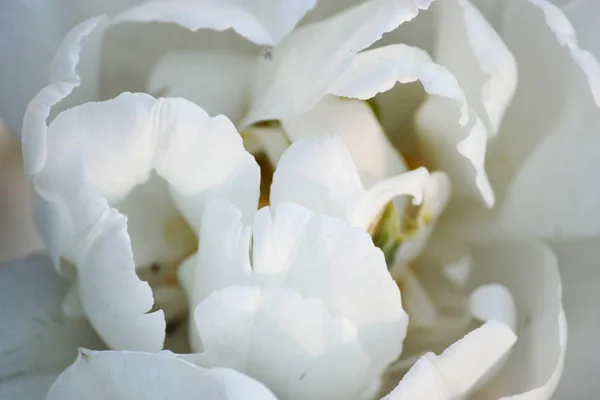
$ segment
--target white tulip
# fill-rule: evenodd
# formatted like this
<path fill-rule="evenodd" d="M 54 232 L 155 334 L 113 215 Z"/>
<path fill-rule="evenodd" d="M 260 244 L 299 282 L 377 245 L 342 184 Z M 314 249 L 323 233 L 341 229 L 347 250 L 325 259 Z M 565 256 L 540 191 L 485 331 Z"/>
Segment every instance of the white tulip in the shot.
<path fill-rule="evenodd" d="M 80 5 L 43 34 L 20 33 L 52 18 L 40 8 L 29 14 L 21 3 L 0 7 L 0 21 L 17 41 L 0 39 L 0 49 L 9 61 L 0 82 L 0 116 L 17 137 L 28 100 L 21 137 L 26 174 L 33 184 L 37 222 L 50 257 L 32 256 L 1 268 L 2 321 L 16 321 L 0 331 L 0 398 L 41 399 L 61 371 L 76 358 L 77 347 L 143 351 L 85 352 L 53 385 L 48 398 L 66 398 L 97 393 L 89 372 L 105 371 L 114 392 L 130 398 L 177 397 L 181 387 L 234 399 L 245 386 L 264 398 L 307 398 L 508 398 L 547 399 L 555 392 L 564 366 L 567 336 L 559 267 L 563 276 L 573 345 L 559 396 L 588 395 L 599 390 L 594 379 L 581 383 L 581 375 L 598 363 L 589 345 L 600 323 L 584 305 L 598 302 L 591 267 L 600 229 L 600 210 L 592 188 L 599 168 L 593 133 L 600 115 L 600 49 L 593 18 L 600 10 L 592 1 L 566 2 L 558 7 L 546 0 L 407 0 L 260 2 L 201 0 L 152 1 Z M 254 154 L 264 152 L 275 169 L 267 207 L 257 212 L 260 168 L 250 153 L 249 136 Z M 380 286 L 356 314 L 352 293 L 366 292 L 372 279 Z M 133 381 L 151 382 L 145 393 L 117 375 L 128 367 Z M 389 317 L 394 321 L 375 341 L 372 325 Z M 149 354 L 162 349 L 203 351 L 192 355 Z M 72 283 L 70 290 L 47 267 L 51 263 Z M 390 246 L 377 243 L 379 229 L 389 229 Z M 379 251 L 367 240 L 366 229 L 384 252 L 390 274 Z M 43 88 L 52 53 L 65 33 Z M 171 376 L 172 386 L 151 377 Z M 377 105 L 377 117 L 363 99 Z M 168 336 L 166 324 L 179 328 Z M 87 19 L 103 11 L 111 16 Z M 212 366 L 232 368 L 251 377 Z"/>

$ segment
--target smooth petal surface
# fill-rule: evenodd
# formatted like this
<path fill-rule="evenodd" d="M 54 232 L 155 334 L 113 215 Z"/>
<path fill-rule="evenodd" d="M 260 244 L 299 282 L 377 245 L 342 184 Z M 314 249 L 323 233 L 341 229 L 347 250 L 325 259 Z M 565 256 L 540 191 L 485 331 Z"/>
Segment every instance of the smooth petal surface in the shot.
<path fill-rule="evenodd" d="M 568 317 L 569 327 L 569 338 L 566 354 L 564 371 L 555 394 L 556 398 L 584 398 L 592 396 L 600 391 L 600 383 L 594 371 L 600 370 L 600 359 L 595 351 L 590 348 L 590 343 L 594 343 L 600 332 L 600 314 L 593 305 L 600 301 L 600 293 L 597 289 L 598 275 L 598 250 L 600 243 L 599 237 L 583 241 L 556 243 L 551 246 L 556 253 L 561 270 L 564 297 L 563 298 L 565 313 Z"/>
<path fill-rule="evenodd" d="M 312 108 L 306 112 L 284 118 L 281 122 L 287 136 L 293 141 L 319 134 L 334 134 L 340 136 L 351 154 L 363 184 L 366 189 L 383 179 L 405 172 L 407 168 L 404 161 L 399 153 L 390 142 L 378 121 L 371 107 L 365 102 L 357 100 L 337 97 L 328 95 L 323 98 Z"/>
<path fill-rule="evenodd" d="M 549 238 L 597 235 L 600 224 L 600 209 L 589 183 L 597 181 L 598 159 L 595 150 L 596 133 L 600 124 L 600 67 L 591 54 L 579 48 L 572 26 L 558 8 L 546 1 L 527 1 L 509 1 L 504 10 L 504 24 L 499 28 L 503 38 L 517 59 L 521 79 L 513 103 L 506 114 L 505 123 L 490 151 L 487 167 L 495 189 L 506 197 L 500 208 L 501 221 L 507 230 Z"/>
<path fill-rule="evenodd" d="M 171 355 L 161 354 L 140 353 L 125 351 L 111 351 L 97 352 L 83 349 L 76 360 L 55 382 L 46 396 L 46 400 L 83 399 L 96 400 L 104 400 L 109 397 L 136 400 L 189 399 L 208 398 L 218 400 L 250 399 L 255 400 L 275 400 L 273 394 L 261 384 L 233 370 L 219 369 L 206 370 Z"/>
<path fill-rule="evenodd" d="M 419 359 L 416 364 L 412 367 L 399 384 L 389 395 L 385 396 L 382 400 L 398 400 L 407 398 L 441 400 L 450 400 L 466 395 L 486 373 L 500 361 L 516 342 L 517 338 L 509 328 L 501 323 L 492 321 L 471 332 L 448 348 L 439 356 L 429 353 Z"/>
<path fill-rule="evenodd" d="M 232 29 L 242 36 L 259 45 L 274 45 L 292 30 L 296 24 L 305 14 L 315 6 L 317 0 L 300 0 L 292 3 L 280 0 L 264 0 L 248 2 L 243 0 L 231 0 L 227 1 L 213 0 L 174 0 L 170 1 L 154 0 L 140 5 L 124 12 L 116 18 L 116 22 L 130 21 L 139 22 L 169 22 L 177 24 L 193 31 L 201 29 L 210 29 L 221 31 L 228 29 Z"/>
<path fill-rule="evenodd" d="M 149 93 L 170 97 L 183 97 L 197 104 L 211 115 L 223 114 L 229 117 L 234 122 L 240 119 L 248 105 L 249 97 L 250 79 L 254 70 L 255 57 L 241 53 L 239 54 L 222 51 L 210 51 L 199 53 L 169 53 L 160 60 L 153 69 L 147 87 Z"/>
<path fill-rule="evenodd" d="M 308 110 L 327 94 L 337 78 L 355 62 L 356 53 L 366 48 L 379 39 L 385 33 L 393 30 L 403 23 L 415 18 L 421 9 L 427 9 L 431 0 L 371 0 L 349 9 L 329 19 L 299 28 L 274 48 L 270 58 L 259 61 L 256 80 L 254 84 L 252 108 L 243 120 L 243 124 L 250 124 L 256 121 L 268 119 L 281 119 Z M 326 58 L 327 64 L 321 63 Z"/>
<path fill-rule="evenodd" d="M 319 135 L 293 143 L 281 157 L 274 174 L 270 194 L 271 204 L 276 205 L 285 202 L 293 202 L 304 206 L 312 211 L 338 217 L 348 222 L 353 223 L 355 208 L 364 194 L 364 189 L 350 153 L 341 138 L 324 132 L 324 135 Z"/>
<path fill-rule="evenodd" d="M 37 254 L 0 266 L 0 317 L 3 326 L 0 330 L 0 398 L 8 399 L 38 400 L 45 393 L 52 382 L 64 368 L 68 366 L 76 356 L 78 347 L 82 346 L 99 349 L 106 347 L 84 319 L 69 319 L 61 313 L 61 303 L 67 291 L 68 283 L 59 278 L 46 255 Z"/>
<path fill-rule="evenodd" d="M 563 368 L 567 336 L 565 316 L 562 307 L 561 285 L 556 257 L 548 247 L 540 243 L 524 243 L 515 243 L 480 245 L 473 248 L 473 270 L 469 288 L 483 284 L 500 284 L 510 290 L 517 308 L 516 333 L 519 339 L 505 365 L 494 379 L 475 395 L 475 399 L 499 398 L 506 396 L 517 399 L 528 399 L 549 398 L 555 390 Z"/>

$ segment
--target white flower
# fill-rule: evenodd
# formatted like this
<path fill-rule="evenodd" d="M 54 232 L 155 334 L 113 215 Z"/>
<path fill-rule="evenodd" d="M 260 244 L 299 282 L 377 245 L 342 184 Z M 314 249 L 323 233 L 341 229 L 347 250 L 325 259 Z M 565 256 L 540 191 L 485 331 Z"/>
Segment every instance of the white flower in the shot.
<path fill-rule="evenodd" d="M 598 170 L 594 132 L 599 114 L 599 67 L 592 55 L 579 48 L 572 28 L 559 9 L 545 0 L 477 1 L 453 0 L 364 1 L 355 9 L 346 2 L 322 2 L 293 29 L 315 1 L 299 2 L 294 8 L 282 2 L 252 3 L 199 1 L 148 2 L 111 20 L 93 19 L 79 25 L 67 36 L 53 64 L 51 83 L 30 103 L 22 135 L 27 173 L 35 184 L 40 225 L 55 265 L 61 257 L 77 265 L 62 265 L 61 272 L 77 282 L 63 307 L 71 315 L 86 315 L 111 347 L 155 351 L 161 348 L 164 329 L 163 311 L 177 319 L 187 312 L 181 289 L 160 284 L 173 279 L 177 263 L 196 249 L 193 245 L 173 246 L 154 236 L 156 226 L 176 216 L 184 216 L 176 230 L 184 244 L 208 224 L 201 216 L 209 199 L 223 196 L 243 209 L 241 219 L 251 222 L 258 193 L 258 167 L 243 149 L 231 122 L 206 116 L 224 113 L 243 131 L 256 136 L 272 163 L 282 159 L 270 193 L 274 216 L 290 201 L 343 219 L 374 234 L 391 216 L 380 207 L 397 194 L 416 194 L 417 185 L 387 190 L 386 182 L 422 183 L 422 202 L 395 198 L 391 210 L 408 216 L 385 250 L 393 276 L 401 286 L 404 307 L 411 318 L 401 358 L 385 372 L 381 394 L 393 390 L 388 398 L 415 396 L 446 398 L 459 396 L 549 398 L 557 387 L 564 363 L 566 336 L 558 261 L 572 300 L 565 305 L 576 319 L 575 332 L 595 331 L 598 319 L 581 310 L 596 300 L 579 286 L 594 284 L 582 270 L 595 254 L 600 214 L 592 186 Z M 56 288 L 51 287 L 25 307 L 10 309 L 4 320 L 21 313 L 25 322 L 0 338 L 12 358 L 0 357 L 0 371 L 11 378 L 0 386 L 10 397 L 29 386 L 43 393 L 86 334 L 52 356 L 35 346 L 37 314 L 45 316 L 58 314 Z M 188 114 L 228 126 L 227 145 L 207 150 L 197 162 L 205 168 L 161 171 L 162 154 L 148 137 L 167 132 L 162 122 L 173 125 Z M 352 157 L 357 169 L 328 170 L 314 143 L 327 143 L 333 133 L 340 136 L 350 152 L 336 154 L 336 165 L 346 165 Z M 211 342 L 214 363 L 241 362 L 227 347 L 234 338 L 224 335 Z M 589 1 L 566 3 L 563 10 L 578 21 L 592 18 L 599 9 Z M 59 112 L 90 100 L 105 100 L 127 90 L 188 98 L 203 109 L 179 100 L 158 100 L 142 95 L 125 94 L 103 103 L 85 104 L 64 113 Z M 12 88 L 1 93 L 15 92 L 15 102 L 0 102 L 10 128 L 15 132 L 24 103 Z M 97 133 L 112 126 L 141 140 L 134 145 L 113 140 L 103 147 Z M 586 22 L 575 27 L 587 47 L 599 54 L 593 24 Z M 182 193 L 197 179 L 211 183 L 193 193 L 203 201 L 181 204 Z M 53 344 L 79 320 L 51 320 Z M 16 263 L 5 272 L 8 287 L 23 287 L 33 276 L 15 274 Z M 592 365 L 587 336 L 575 342 L 575 353 L 588 359 L 572 365 Z M 202 150 L 173 139 L 178 146 L 171 161 L 185 163 L 184 153 Z M 67 140 L 71 151 L 60 145 L 81 122 L 87 140 Z M 287 393 L 273 374 L 258 377 L 277 393 Z M 273 288 L 245 281 L 243 286 L 259 298 Z M 228 33 L 184 32 L 180 27 L 190 30 L 231 28 L 249 41 Z M 185 104 L 189 112 L 163 113 L 163 102 Z M 145 314 L 152 306 L 151 292 L 133 272 L 137 264 L 138 274 L 152 286 L 158 312 Z M 19 62 L 3 82 L 20 82 L 18 69 L 35 63 Z M 313 141 L 296 143 L 285 154 L 286 137 L 292 141 L 314 135 L 327 135 Z M 26 81 L 29 99 L 42 84 L 38 76 Z M 373 98 L 379 109 L 379 123 L 362 100 Z M 236 156 L 220 164 L 211 164 L 222 149 Z M 242 184 L 235 178 L 244 165 L 253 178 Z M 422 164 L 434 172 L 426 176 L 417 170 L 395 177 Z M 191 299 L 202 311 L 212 296 Z M 309 143 L 312 157 L 293 155 Z M 161 262 L 159 278 L 152 274 L 154 260 Z M 580 372 L 567 372 L 566 377 L 579 383 Z M 129 217 L 128 231 L 123 230 L 123 218 L 116 210 Z M 148 174 L 154 168 L 169 184 Z M 572 395 L 577 389 L 567 385 L 561 394 Z M 230 290 L 207 285 L 205 292 Z M 50 297 L 53 309 L 39 308 Z M 401 230 L 415 225 L 414 237 Z M 265 372 L 261 369 L 249 369 L 251 376 Z M 538 239 L 553 240 L 552 249 Z M 264 119 L 279 121 L 265 128 Z M 176 132 L 197 132 L 188 126 Z M 43 362 L 31 361 L 35 352 Z M 128 22 L 163 22 L 148 25 Z M 83 265 L 109 266 L 90 269 Z"/>

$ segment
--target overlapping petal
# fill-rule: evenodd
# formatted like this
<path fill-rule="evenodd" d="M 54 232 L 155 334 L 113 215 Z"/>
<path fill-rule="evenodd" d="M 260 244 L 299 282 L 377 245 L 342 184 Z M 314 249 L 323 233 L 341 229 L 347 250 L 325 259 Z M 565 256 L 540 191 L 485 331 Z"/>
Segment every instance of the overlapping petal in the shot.
<path fill-rule="evenodd" d="M 448 348 L 439 356 L 429 353 L 419 359 L 393 391 L 382 399 L 387 400 L 398 400 L 406 398 L 451 399 L 467 395 L 482 377 L 503 358 L 516 342 L 517 338 L 509 328 L 498 322 L 488 322 L 481 327 L 471 332 Z"/>
<path fill-rule="evenodd" d="M 523 234 L 549 238 L 588 236 L 598 233 L 599 219 L 598 203 L 593 201 L 592 183 L 596 180 L 598 158 L 594 150 L 595 133 L 599 125 L 600 83 L 600 67 L 591 54 L 579 47 L 572 26 L 557 7 L 546 1 L 512 1 L 504 7 L 504 24 L 498 29 L 519 63 L 520 81 L 513 103 L 507 112 L 504 125 L 491 148 L 487 164 L 493 185 L 506 199 L 500 207 L 501 221 L 506 229 Z"/>
<path fill-rule="evenodd" d="M 349 394 L 358 395 L 368 387 L 375 376 L 400 353 L 407 322 L 401 303 L 398 288 L 389 275 L 382 255 L 365 231 L 350 227 L 341 220 L 317 214 L 297 205 L 284 202 L 273 209 L 263 208 L 258 212 L 253 226 L 252 265 L 249 269 L 249 241 L 243 237 L 239 211 L 229 204 L 218 202 L 210 205 L 206 212 L 220 217 L 223 228 L 216 227 L 205 218 L 200 235 L 200 257 L 195 282 L 207 298 L 201 299 L 194 315 L 202 343 L 204 363 L 237 368 L 264 382 L 278 394 L 291 398 L 346 398 Z M 326 371 L 335 367 L 340 380 L 322 381 Z M 207 244 L 213 241 L 225 248 L 242 248 L 241 252 L 228 253 Z"/>
<path fill-rule="evenodd" d="M 273 178 L 271 190 L 271 203 L 275 205 L 285 202 L 291 202 L 303 205 L 313 211 L 338 217 L 355 226 L 366 228 L 370 225 L 388 202 L 400 195 L 412 195 L 418 204 L 422 199 L 422 190 L 429 175 L 426 169 L 422 168 L 382 180 L 365 192 L 359 175 L 350 153 L 339 136 L 325 134 L 313 136 L 295 143 L 282 155 Z"/>
<path fill-rule="evenodd" d="M 348 9 L 329 19 L 299 28 L 287 37 L 274 48 L 270 58 L 259 61 L 255 82 L 253 86 L 252 107 L 242 122 L 247 124 L 266 119 L 279 119 L 306 111 L 316 104 L 323 96 L 329 93 L 331 87 L 342 73 L 346 71 L 355 63 L 356 53 L 368 47 L 380 38 L 385 33 L 393 30 L 403 23 L 415 18 L 420 11 L 429 7 L 431 0 L 395 0 L 391 1 L 371 0 Z M 324 58 L 328 62 L 323 64 Z"/>
<path fill-rule="evenodd" d="M 153 170 L 166 181 L 176 206 L 192 228 L 198 226 L 206 199 L 217 197 L 228 198 L 252 218 L 258 197 L 259 168 L 251 155 L 244 150 L 241 139 L 232 123 L 223 116 L 211 118 L 199 107 L 183 99 L 158 99 L 142 94 L 124 94 L 115 99 L 101 103 L 88 103 L 59 114 L 48 127 L 47 159 L 42 171 L 33 177 L 36 193 L 36 204 L 42 235 L 54 260 L 61 255 L 76 265 L 79 293 L 86 313 L 103 338 L 114 348 L 160 350 L 164 336 L 164 321 L 161 313 L 144 314 L 153 306 L 151 289 L 137 278 L 134 267 L 153 255 L 164 258 L 167 254 L 156 254 L 162 247 L 147 248 L 152 254 L 132 253 L 131 236 L 141 243 L 147 224 L 134 224 L 128 229 L 141 229 L 129 235 L 125 218 L 114 209 L 135 187 L 148 181 Z"/>

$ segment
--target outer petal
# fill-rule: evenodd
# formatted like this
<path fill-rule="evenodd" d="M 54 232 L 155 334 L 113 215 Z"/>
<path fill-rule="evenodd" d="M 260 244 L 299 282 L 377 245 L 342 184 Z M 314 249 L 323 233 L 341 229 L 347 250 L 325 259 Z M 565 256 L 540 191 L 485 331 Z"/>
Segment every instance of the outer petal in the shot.
<path fill-rule="evenodd" d="M 556 398 L 585 398 L 600 391 L 600 383 L 594 371 L 600 370 L 600 359 L 595 351 L 590 349 L 590 343 L 595 343 L 600 334 L 600 314 L 593 305 L 598 304 L 600 298 L 600 294 L 597 289 L 598 275 L 598 250 L 600 243 L 599 237 L 584 241 L 554 244 L 552 247 L 558 257 L 561 273 L 564 296 L 564 307 L 569 319 L 569 340 L 566 356 L 566 366 L 555 395 Z"/>
<path fill-rule="evenodd" d="M 116 18 L 117 22 L 127 21 L 144 22 L 172 22 L 193 31 L 205 28 L 221 31 L 228 29 L 232 29 L 249 40 L 260 45 L 274 45 L 292 30 L 298 21 L 310 10 L 315 6 L 317 0 L 300 0 L 292 3 L 280 0 L 264 0 L 248 2 L 243 0 L 226 1 L 214 0 L 173 0 L 169 1 L 159 0 L 154 0 L 124 12 Z"/>
<path fill-rule="evenodd" d="M 52 267 L 51 261 L 45 255 L 35 255 L 0 266 L 0 319 L 3 323 L 3 327 L 0 331 L 0 398 L 34 400 L 41 398 L 60 371 L 70 364 L 77 353 L 78 347 L 82 346 L 99 349 L 103 349 L 104 345 L 84 319 L 68 319 L 61 313 L 61 302 L 67 291 L 67 283 L 61 280 Z"/>
<path fill-rule="evenodd" d="M 76 71 L 77 66 L 80 60 L 81 46 L 82 41 L 107 20 L 105 17 L 95 17 L 87 20 L 74 27 L 63 39 L 54 57 L 51 67 L 51 83 L 39 92 L 28 105 L 23 121 L 23 128 L 21 134 L 21 139 L 23 143 L 23 148 L 26 174 L 30 176 L 40 171 L 46 161 L 46 138 L 47 132 L 46 121 L 50 114 L 52 108 L 72 93 L 74 89 L 81 85 L 81 80 Z"/>
<path fill-rule="evenodd" d="M 385 33 L 393 30 L 401 24 L 416 17 L 420 9 L 427 9 L 431 0 L 371 0 L 343 12 L 329 19 L 300 28 L 286 38 L 274 49 L 270 58 L 259 62 L 253 93 L 253 106 L 243 121 L 244 124 L 266 119 L 279 119 L 308 110 L 328 93 L 335 80 L 354 63 L 357 52 L 366 48 L 379 39 Z M 322 60 L 328 60 L 325 65 Z"/>
<path fill-rule="evenodd" d="M 64 36 L 72 26 L 92 16 L 102 14 L 111 14 L 132 4 L 139 0 L 111 0 L 99 2 L 92 0 L 49 0 L 32 2 L 19 1 L 3 3 L 0 15 L 0 54 L 2 54 L 2 74 L 0 78 L 0 118 L 5 120 L 10 132 L 15 135 L 19 135 L 23 116 L 27 104 L 35 94 L 47 84 L 48 68 L 54 54 Z M 68 8 L 68 13 L 63 11 Z"/>
<path fill-rule="evenodd" d="M 336 216 L 349 223 L 353 223 L 355 208 L 363 195 L 364 191 L 351 155 L 341 139 L 337 136 L 325 134 L 302 140 L 292 144 L 281 157 L 274 174 L 270 194 L 270 200 L 273 206 L 285 202 L 293 202 L 304 206 L 315 212 Z"/>
<path fill-rule="evenodd" d="M 557 4 L 565 14 L 571 22 L 577 34 L 578 40 L 583 48 L 590 51 L 596 58 L 600 58 L 600 42 L 595 27 L 596 17 L 600 11 L 600 4 L 593 1 L 555 1 L 552 2 Z"/>
<path fill-rule="evenodd" d="M 502 323 L 491 321 L 470 333 L 447 349 L 439 357 L 430 352 L 418 360 L 405 376 L 396 388 L 382 400 L 398 400 L 407 398 L 440 400 L 453 399 L 467 394 L 484 374 L 495 366 L 511 348 L 517 339 L 513 332 Z"/>
<path fill-rule="evenodd" d="M 474 266 L 470 287 L 491 283 L 500 284 L 509 289 L 513 296 L 517 307 L 517 319 L 516 332 L 519 339 L 506 363 L 494 380 L 478 392 L 475 398 L 485 399 L 513 395 L 517 399 L 528 399 L 549 398 L 555 390 L 563 368 L 567 337 L 565 317 L 561 302 L 561 287 L 556 258 L 548 247 L 540 243 L 524 243 L 516 244 L 509 243 L 502 245 L 487 245 L 477 246 L 472 253 Z"/>
<path fill-rule="evenodd" d="M 107 396 L 135 400 L 156 400 L 169 398 L 186 399 L 210 398 L 217 400 L 251 399 L 256 400 L 275 400 L 273 394 L 261 384 L 233 370 L 223 369 L 206 370 L 170 355 L 114 351 L 96 352 L 82 349 L 77 359 L 55 382 L 47 395 L 46 400 L 79 399 L 104 400 Z"/>
<path fill-rule="evenodd" d="M 591 236 L 600 231 L 600 207 L 590 190 L 590 183 L 598 180 L 597 173 L 600 168 L 595 150 L 596 132 L 600 124 L 600 67 L 591 54 L 579 48 L 572 27 L 559 9 L 546 1 L 510 1 L 504 12 L 505 25 L 501 27 L 504 39 L 515 55 L 520 66 L 521 81 L 513 105 L 507 113 L 505 124 L 492 148 L 487 165 L 494 187 L 506 193 L 506 201 L 500 206 L 501 220 L 509 230 L 535 236 L 556 237 Z"/>
<path fill-rule="evenodd" d="M 407 170 L 404 161 L 399 153 L 390 142 L 378 121 L 373 111 L 366 102 L 332 96 L 325 96 L 315 107 L 304 113 L 294 115 L 281 121 L 284 131 L 293 142 L 302 138 L 320 134 L 333 133 L 341 137 L 351 154 L 363 184 L 365 188 L 369 188 L 382 179 L 397 175 Z"/>
<path fill-rule="evenodd" d="M 331 315 L 321 300 L 304 298 L 298 293 L 291 290 L 275 288 L 262 292 L 256 287 L 230 287 L 214 293 L 198 306 L 195 313 L 197 325 L 204 345 L 205 355 L 213 365 L 221 365 L 236 368 L 265 383 L 281 398 L 292 399 L 316 399 L 330 400 L 351 398 L 362 392 L 369 381 L 365 378 L 369 365 L 368 356 L 364 354 L 358 341 L 356 328 L 348 319 Z"/>
<path fill-rule="evenodd" d="M 34 177 L 41 231 L 56 262 L 61 254 L 77 266 L 79 291 L 83 306 L 96 329 L 111 347 L 157 351 L 161 348 L 164 335 L 164 324 L 161 313 L 145 314 L 152 306 L 152 294 L 146 283 L 141 283 L 135 274 L 133 255 L 124 217 L 108 206 L 107 199 L 115 205 L 137 185 L 147 181 L 153 168 L 168 182 L 178 207 L 192 226 L 198 227 L 205 202 L 214 197 L 227 197 L 236 203 L 252 217 L 258 196 L 259 169 L 251 155 L 244 150 L 241 139 L 232 124 L 223 116 L 212 119 L 200 108 L 182 99 L 157 100 L 145 94 L 124 94 L 113 100 L 101 103 L 88 103 L 61 113 L 49 126 L 48 160 L 42 172 Z"/>

